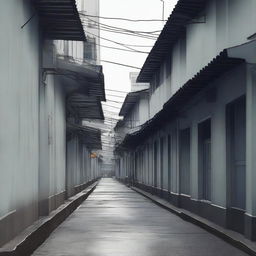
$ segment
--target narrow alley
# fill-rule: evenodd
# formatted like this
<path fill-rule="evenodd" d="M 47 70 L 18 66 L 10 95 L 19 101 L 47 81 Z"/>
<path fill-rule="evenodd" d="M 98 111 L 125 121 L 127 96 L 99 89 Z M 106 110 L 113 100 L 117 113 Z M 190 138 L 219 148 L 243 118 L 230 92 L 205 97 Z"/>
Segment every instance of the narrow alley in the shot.
<path fill-rule="evenodd" d="M 124 185 L 113 179 L 109 178 L 102 178 L 95 190 L 91 195 L 64 223 L 57 228 L 41 247 L 36 250 L 33 255 L 38 256 L 49 255 L 74 256 L 109 256 L 128 256 L 145 255 L 149 256 L 182 255 L 190 256 L 225 255 L 246 255 L 241 251 L 233 247 L 227 243 L 202 229 L 190 223 L 183 220 L 145 198 Z"/>

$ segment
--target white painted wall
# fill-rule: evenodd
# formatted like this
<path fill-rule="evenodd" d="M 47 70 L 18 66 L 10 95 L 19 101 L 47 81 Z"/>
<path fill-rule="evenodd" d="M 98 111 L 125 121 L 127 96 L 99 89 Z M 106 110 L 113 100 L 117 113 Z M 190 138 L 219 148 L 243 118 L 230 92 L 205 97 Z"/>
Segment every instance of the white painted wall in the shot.
<path fill-rule="evenodd" d="M 65 98 L 65 94 L 63 86 L 60 83 L 57 77 L 53 75 L 46 75 L 45 87 L 46 99 L 47 103 L 46 108 L 48 124 L 48 149 L 44 149 L 49 153 L 49 166 L 45 163 L 49 168 L 49 197 L 51 197 L 59 194 L 65 192 L 65 187 L 66 149 L 66 119 Z"/>
<path fill-rule="evenodd" d="M 51 42 L 42 39 L 37 15 L 33 17 L 27 25 L 22 28 L 21 27 L 35 12 L 30 0 L 11 0 L 7 1 L 0 1 L 0 30 L 2 37 L 0 41 L 0 49 L 1 53 L 0 64 L 0 163 L 0 246 L 31 224 L 41 216 L 47 214 L 64 202 L 66 186 L 66 101 L 65 89 L 59 77 L 42 71 L 43 52 L 46 47 L 51 46 Z M 73 163 L 76 170 L 72 185 L 76 185 L 96 177 L 97 163 L 92 172 L 91 168 L 88 150 L 84 148 L 85 159 L 80 149 L 79 162 Z M 71 154 L 76 154 L 75 148 Z"/>
<path fill-rule="evenodd" d="M 100 40 L 99 19 L 99 0 L 76 0 L 77 8 L 80 13 L 81 11 L 80 17 L 82 21 L 86 37 L 88 38 L 95 38 L 96 44 L 96 53 L 97 57 L 96 62 L 89 62 L 93 64 L 100 65 Z M 58 40 L 56 42 L 57 50 L 58 54 L 62 55 L 66 55 L 74 58 L 75 61 L 83 63 L 84 57 L 84 42 L 76 41 L 64 41 Z M 83 14 L 88 15 L 95 16 L 97 17 L 83 16 Z M 89 61 L 88 59 L 84 61 Z"/>
<path fill-rule="evenodd" d="M 134 128 L 137 128 L 142 125 L 147 121 L 149 120 L 149 105 L 148 92 L 142 92 L 138 101 L 134 105 L 130 111 L 124 118 L 124 122 L 123 127 L 120 128 L 117 133 L 117 136 L 125 136 L 125 133 L 130 132 L 132 132 Z"/>
<path fill-rule="evenodd" d="M 150 101 L 150 117 L 152 118 L 156 113 L 162 109 L 164 103 L 182 86 L 213 59 L 217 55 L 224 49 L 230 47 L 247 42 L 248 42 L 247 38 L 256 32 L 254 25 L 256 21 L 256 2 L 253 0 L 240 1 L 242 0 L 212 0 L 207 3 L 205 11 L 194 21 L 203 21 L 205 16 L 205 23 L 188 24 L 186 27 L 186 35 L 178 40 L 174 46 L 172 52 L 172 69 L 170 77 L 166 80 L 165 75 L 165 67 L 164 62 L 161 67 L 164 82 L 151 94 Z"/>
<path fill-rule="evenodd" d="M 0 163 L 1 161 L 0 176 L 1 183 L 0 190 L 0 217 L 20 207 L 24 207 L 33 205 L 33 212 L 27 222 L 37 218 L 38 174 L 39 156 L 38 147 L 39 131 L 38 120 L 39 106 L 38 102 L 39 96 L 39 35 L 38 19 L 35 17 L 21 30 L 21 26 L 30 18 L 34 11 L 31 7 L 29 1 L 9 0 L 11 1 L 0 1 L 0 29 L 1 33 L 0 48 L 1 53 L 0 64 L 0 117 L 1 121 L 0 128 Z"/>
<path fill-rule="evenodd" d="M 226 121 L 225 111 L 226 113 L 226 105 L 232 101 L 238 98 L 246 93 L 246 67 L 242 65 L 226 73 L 216 80 L 209 84 L 207 88 L 216 88 L 217 92 L 217 97 L 215 102 L 208 102 L 205 96 L 206 90 L 197 95 L 182 111 L 181 117 L 170 122 L 140 145 L 136 150 L 138 151 L 150 152 L 148 163 L 142 164 L 150 167 L 146 171 L 142 168 L 138 168 L 138 182 L 151 186 L 154 184 L 153 179 L 153 144 L 155 140 L 158 144 L 158 159 L 160 159 L 160 138 L 164 138 L 164 157 L 163 188 L 168 190 L 168 156 L 171 160 L 170 187 L 170 192 L 175 193 L 179 193 L 179 149 L 177 133 L 180 129 L 190 128 L 191 135 L 190 178 L 190 197 L 197 200 L 199 199 L 198 189 L 198 124 L 207 118 L 211 118 L 212 128 L 212 143 L 211 147 L 212 169 L 211 171 L 212 175 L 211 179 L 212 183 L 212 203 L 223 207 L 227 207 L 226 194 L 227 189 L 226 184 Z M 167 156 L 167 136 L 171 135 L 171 155 Z M 158 188 L 160 188 L 160 165 L 158 160 L 157 181 Z M 146 145 L 149 145 L 149 149 L 146 149 Z M 144 157 L 144 161 L 147 159 Z M 122 176 L 122 168 L 121 173 Z"/>

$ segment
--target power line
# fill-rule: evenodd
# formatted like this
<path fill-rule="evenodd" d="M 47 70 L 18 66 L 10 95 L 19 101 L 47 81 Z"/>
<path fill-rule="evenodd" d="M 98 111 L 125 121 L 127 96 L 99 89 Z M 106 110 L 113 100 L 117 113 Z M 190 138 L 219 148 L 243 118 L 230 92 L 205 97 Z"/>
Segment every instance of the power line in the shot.
<path fill-rule="evenodd" d="M 117 50 L 131 52 L 136 53 L 149 54 L 149 52 L 137 51 L 126 49 L 125 49 L 114 47 L 104 45 L 95 43 L 95 45 L 105 48 Z"/>
<path fill-rule="evenodd" d="M 116 109 L 120 109 L 120 107 L 112 106 L 113 105 L 104 104 L 103 106 L 111 107 Z"/>
<path fill-rule="evenodd" d="M 141 68 L 130 65 L 124 64 L 125 63 L 112 62 L 114 61 L 101 60 L 101 62 L 104 62 L 117 65 L 131 68 L 138 69 L 140 70 Z M 73 57 L 74 60 L 80 60 L 80 61 L 82 60 L 87 63 L 90 64 L 91 64 L 91 63 L 87 61 L 83 58 L 81 58 Z"/>
<path fill-rule="evenodd" d="M 89 34 L 95 37 L 108 41 L 114 43 L 118 45 L 120 45 L 130 50 L 134 50 L 132 51 L 138 52 L 136 49 L 132 48 L 131 47 L 127 45 L 113 40 L 103 37 L 99 36 L 87 31 L 87 34 Z"/>
<path fill-rule="evenodd" d="M 106 93 L 106 96 L 115 97 L 124 99 L 126 95 L 122 96 L 123 95 L 115 95 Z"/>
<path fill-rule="evenodd" d="M 95 23 L 95 25 L 92 25 L 92 24 L 88 22 L 88 25 L 86 26 L 90 26 L 89 25 L 94 27 L 95 28 L 101 27 L 99 25 L 103 26 L 105 28 L 116 29 L 114 30 L 124 31 L 132 33 L 145 34 L 155 35 L 157 33 L 159 34 L 162 30 L 147 31 L 133 30 L 121 27 L 114 26 L 99 22 L 96 21 L 88 18 L 86 18 L 86 19 Z"/>
<path fill-rule="evenodd" d="M 155 36 L 149 36 L 137 33 L 132 33 L 120 31 L 113 30 L 113 29 L 102 28 L 99 30 L 104 31 L 114 33 L 126 35 L 131 36 L 142 38 L 152 40 L 156 41 L 155 40 L 158 38 Z"/>
<path fill-rule="evenodd" d="M 121 63 L 110 61 L 105 60 L 101 60 L 101 62 L 109 63 L 112 64 L 122 66 L 131 68 L 141 70 L 141 68 L 129 65 Z"/>
<path fill-rule="evenodd" d="M 146 45 L 130 44 L 126 44 L 122 43 L 112 40 L 109 39 L 104 37 L 99 36 L 87 31 L 86 33 L 98 38 L 114 43 L 122 46 L 126 48 L 134 51 L 135 52 L 142 52 L 132 48 L 130 47 L 147 47 L 151 48 L 154 46 L 150 45 L 152 46 Z M 144 53 L 143 51 L 142 53 Z"/>
<path fill-rule="evenodd" d="M 107 91 L 116 92 L 121 93 L 125 93 L 126 94 L 130 92 L 116 90 L 110 89 L 104 89 Z"/>
<path fill-rule="evenodd" d="M 99 18 L 103 19 L 118 20 L 128 21 L 135 22 L 163 22 L 162 18 L 161 20 L 157 19 L 132 19 L 120 17 L 110 17 L 100 16 L 92 15 L 84 14 L 84 12 L 80 11 L 79 13 L 85 16 Z M 168 20 L 163 20 L 166 21 Z"/>
<path fill-rule="evenodd" d="M 127 32 L 128 31 L 122 30 L 114 29 L 106 27 L 101 27 L 100 30 L 103 31 L 114 33 L 115 33 L 131 36 L 147 39 L 153 40 L 155 41 L 157 39 L 158 35 L 151 34 L 147 35 L 146 33 Z M 83 25 L 86 25 L 84 22 Z M 93 27 L 96 28 L 96 26 Z"/>
<path fill-rule="evenodd" d="M 109 100 L 108 99 L 105 101 L 109 102 L 118 103 L 118 104 L 122 104 L 124 102 L 119 101 Z"/>
<path fill-rule="evenodd" d="M 141 37 L 149 39 L 157 39 L 157 36 L 159 36 L 154 34 L 157 33 L 161 32 L 161 30 L 151 31 L 137 31 L 124 28 L 120 27 L 112 26 L 107 24 L 101 23 L 97 21 L 90 19 L 86 17 L 85 17 L 86 19 L 95 23 L 95 27 L 97 28 L 102 27 L 101 30 L 103 30 L 105 29 L 106 31 L 120 33 L 126 34 L 128 33 L 130 35 Z"/>

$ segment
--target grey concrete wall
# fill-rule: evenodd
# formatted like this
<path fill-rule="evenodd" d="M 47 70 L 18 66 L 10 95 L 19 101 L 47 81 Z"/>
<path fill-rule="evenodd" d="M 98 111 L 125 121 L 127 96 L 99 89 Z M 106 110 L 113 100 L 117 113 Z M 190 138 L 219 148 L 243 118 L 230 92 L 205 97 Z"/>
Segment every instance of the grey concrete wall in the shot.
<path fill-rule="evenodd" d="M 256 69 L 254 64 L 242 64 L 217 78 L 208 84 L 207 88 L 192 98 L 184 107 L 180 109 L 180 114 L 163 127 L 152 134 L 135 149 L 131 152 L 128 151 L 120 157 L 122 164 L 127 160 L 127 156 L 132 155 L 135 151 L 139 157 L 139 164 L 136 170 L 134 181 L 141 187 L 147 189 L 164 197 L 177 205 L 190 210 L 219 224 L 244 234 L 249 238 L 255 240 L 256 198 L 256 192 L 254 184 L 255 178 L 255 144 L 254 137 L 256 126 L 255 112 L 256 92 Z M 246 161 L 245 176 L 246 180 L 244 209 L 233 208 L 231 200 L 231 172 L 236 171 L 229 169 L 228 158 L 228 148 L 227 117 L 226 112 L 228 104 L 242 98 L 244 95 L 246 99 Z M 198 129 L 200 123 L 210 118 L 211 120 L 211 165 L 210 188 L 211 198 L 207 201 L 203 200 L 200 189 L 201 184 L 200 181 Z M 179 130 L 189 128 L 191 136 L 190 141 L 191 148 L 190 155 L 190 175 L 189 189 L 186 196 L 182 195 L 181 184 L 181 176 L 179 163 L 180 153 L 179 149 L 180 145 L 178 135 Z M 117 177 L 124 179 L 129 171 L 130 165 L 121 164 L 121 174 Z M 154 170 L 154 142 L 158 144 L 157 161 L 157 171 L 155 177 Z M 209 90 L 216 92 L 216 97 L 214 101 L 209 101 L 206 96 Z M 171 152 L 169 156 L 167 146 L 168 138 L 168 134 L 171 138 Z M 160 139 L 164 137 L 164 151 L 160 153 Z M 161 154 L 163 154 L 163 173 L 160 172 L 160 168 Z M 172 161 L 168 170 L 168 159 Z M 162 177 L 163 184 L 160 183 Z"/>
<path fill-rule="evenodd" d="M 40 33 L 37 17 L 34 17 L 24 28 L 20 28 L 31 16 L 35 12 L 28 1 L 10 0 L 10 1 L 0 1 L 0 15 L 1 19 L 0 26 L 1 35 L 0 46 L 1 55 L 0 62 L 0 117 L 1 121 L 0 128 L 0 163 L 1 161 L 0 176 L 1 183 L 0 190 L 0 244 L 7 240 L 13 233 L 17 233 L 36 219 L 38 214 L 38 194 L 39 138 L 39 74 L 40 58 L 39 53 Z"/>
<path fill-rule="evenodd" d="M 34 16 L 22 29 L 21 26 L 30 19 L 35 12 L 30 0 L 11 0 L 7 1 L 0 1 L 0 30 L 2 37 L 0 44 L 1 55 L 0 62 L 0 158 L 1 165 L 0 172 L 0 246 L 9 240 L 42 216 L 46 215 L 63 203 L 66 195 L 66 181 L 69 190 L 73 189 L 76 193 L 76 186 L 97 177 L 98 165 L 91 169 L 88 149 L 77 149 L 77 144 L 68 145 L 69 154 L 77 154 L 72 167 L 68 166 L 70 172 L 75 172 L 70 174 L 66 169 L 66 103 L 64 85 L 60 82 L 59 77 L 54 75 L 43 69 L 43 58 L 52 56 L 46 56 L 42 53 L 46 47 L 52 47 L 53 43 L 43 40 L 39 25 L 38 17 Z"/>
<path fill-rule="evenodd" d="M 207 4 L 205 12 L 205 16 L 198 17 L 196 21 L 203 21 L 204 23 L 187 24 L 186 29 L 186 33 L 183 38 L 180 38 L 173 47 L 171 55 L 166 57 L 172 59 L 171 74 L 166 80 L 166 61 L 162 63 L 161 67 L 162 71 L 161 73 L 164 78 L 162 83 L 154 92 L 150 98 L 150 117 L 152 117 L 159 111 L 160 111 L 163 105 L 183 84 L 191 78 L 201 69 L 206 65 L 217 55 L 224 49 L 233 46 L 248 42 L 247 38 L 255 33 L 254 27 L 247 24 L 254 24 L 256 19 L 256 5 L 254 0 L 243 1 L 237 0 L 210 0 Z"/>
<path fill-rule="evenodd" d="M 146 153 L 144 145 L 149 145 L 149 151 L 151 155 L 148 159 L 148 164 L 149 168 L 146 171 L 142 169 L 138 169 L 138 181 L 147 185 L 152 186 L 154 177 L 153 172 L 154 159 L 152 155 L 153 147 L 153 142 L 156 141 L 158 146 L 157 184 L 157 188 L 161 188 L 160 157 L 160 139 L 164 137 L 163 164 L 163 189 L 168 189 L 168 157 L 170 158 L 171 172 L 169 176 L 170 180 L 170 192 L 180 193 L 179 184 L 179 149 L 177 131 L 187 128 L 191 128 L 191 136 L 190 177 L 190 197 L 199 200 L 198 185 L 198 124 L 203 120 L 211 117 L 212 125 L 212 203 L 221 206 L 226 207 L 226 125 L 225 109 L 227 104 L 244 94 L 246 90 L 245 86 L 246 80 L 245 66 L 243 65 L 225 74 L 208 86 L 217 90 L 217 97 L 215 103 L 207 102 L 205 95 L 205 91 L 198 95 L 187 104 L 181 112 L 182 117 L 172 121 L 167 125 L 157 132 L 146 141 L 137 150 L 139 153 L 142 149 Z M 171 135 L 171 153 L 169 157 L 167 154 L 167 143 L 168 135 Z M 121 169 L 121 176 L 128 171 Z M 127 168 L 124 164 L 121 168 Z"/>
<path fill-rule="evenodd" d="M 67 165 L 66 170 L 66 180 L 67 192 L 68 198 L 78 192 L 80 188 L 88 182 L 99 177 L 100 176 L 99 169 L 98 158 L 90 158 L 91 153 L 86 146 L 80 142 L 78 136 L 73 136 L 67 143 L 67 157 L 66 161 Z"/>

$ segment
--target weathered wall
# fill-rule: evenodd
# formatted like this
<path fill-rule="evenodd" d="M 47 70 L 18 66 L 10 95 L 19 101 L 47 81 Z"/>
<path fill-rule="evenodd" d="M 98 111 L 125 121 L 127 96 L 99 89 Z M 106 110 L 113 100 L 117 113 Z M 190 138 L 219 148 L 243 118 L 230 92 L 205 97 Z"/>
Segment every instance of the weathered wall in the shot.
<path fill-rule="evenodd" d="M 94 159 L 90 157 L 90 152 L 85 144 L 80 144 L 78 137 L 74 135 L 71 139 L 67 141 L 67 165 L 66 174 L 67 196 L 71 196 L 80 191 L 86 183 L 90 181 L 99 177 L 99 173 L 98 158 Z"/>
<path fill-rule="evenodd" d="M 205 91 L 198 95 L 186 106 L 185 105 L 181 115 L 182 117 L 172 121 L 140 145 L 136 150 L 139 156 L 137 172 L 137 181 L 150 186 L 154 184 L 153 180 L 155 179 L 153 168 L 154 164 L 153 149 L 153 143 L 157 142 L 158 151 L 157 172 L 157 187 L 176 193 L 180 193 L 179 168 L 179 151 L 177 130 L 191 128 L 191 144 L 190 167 L 190 196 L 195 199 L 199 199 L 198 188 L 198 125 L 204 119 L 211 118 L 212 126 L 212 203 L 221 206 L 226 207 L 226 144 L 226 120 L 225 111 L 227 104 L 244 94 L 246 90 L 245 85 L 246 78 L 245 74 L 245 66 L 240 66 L 225 74 L 215 81 L 211 83 L 208 88 L 217 88 L 217 96 L 215 102 L 208 102 L 205 96 Z M 121 178 L 125 177 L 129 171 L 125 162 L 127 159 L 127 154 L 121 158 Z M 161 173 L 160 164 L 161 160 L 160 145 L 160 138 L 163 138 L 163 173 Z M 171 135 L 171 150 L 170 155 L 168 155 L 168 135 Z M 168 169 L 168 162 L 170 158 L 170 169 Z M 143 155 L 138 152 L 144 151 Z"/>
<path fill-rule="evenodd" d="M 172 50 L 171 56 L 166 57 L 172 59 L 172 63 L 170 66 L 171 71 L 166 69 L 167 67 L 166 62 L 163 62 L 160 69 L 163 77 L 163 83 L 151 94 L 150 101 L 150 117 L 153 117 L 156 113 L 162 109 L 164 103 L 187 81 L 195 75 L 200 70 L 205 66 L 217 55 L 224 49 L 233 46 L 248 42 L 247 38 L 255 33 L 254 27 L 247 24 L 254 24 L 256 20 L 256 2 L 253 0 L 244 1 L 236 0 L 212 0 L 207 3 L 206 10 L 199 16 L 195 20 L 195 22 L 204 22 L 200 23 L 188 24 L 186 28 L 186 34 L 176 42 Z M 170 72 L 170 76 L 166 79 L 166 72 Z"/>
<path fill-rule="evenodd" d="M 0 173 L 0 244 L 7 240 L 12 234 L 17 232 L 34 221 L 37 217 L 38 184 L 39 148 L 39 124 L 38 120 L 39 106 L 39 68 L 40 64 L 39 47 L 40 40 L 38 22 L 37 17 L 34 17 L 24 28 L 20 28 L 31 16 L 34 12 L 29 1 L 10 0 L 10 1 L 0 1 L 0 29 L 1 33 L 0 48 L 1 53 L 0 64 L 0 117 L 1 121 L 0 128 L 0 160 L 1 164 Z"/>
<path fill-rule="evenodd" d="M 0 246 L 9 240 L 40 217 L 48 214 L 64 202 L 66 194 L 66 100 L 64 86 L 58 76 L 51 74 L 43 68 L 43 61 L 45 57 L 52 58 L 53 54 L 44 55 L 46 46 L 52 47 L 54 43 L 43 40 L 40 31 L 38 17 L 34 16 L 22 29 L 21 27 L 35 12 L 29 0 L 11 0 L 7 1 L 0 1 L 0 29 L 3 40 L 0 40 L 0 48 L 1 52 L 0 65 L 0 163 Z M 83 152 L 79 150 L 80 159 L 73 163 L 75 168 L 73 187 L 90 180 L 83 170 L 90 170 L 88 150 Z M 79 169 L 79 164 L 84 166 Z"/>

